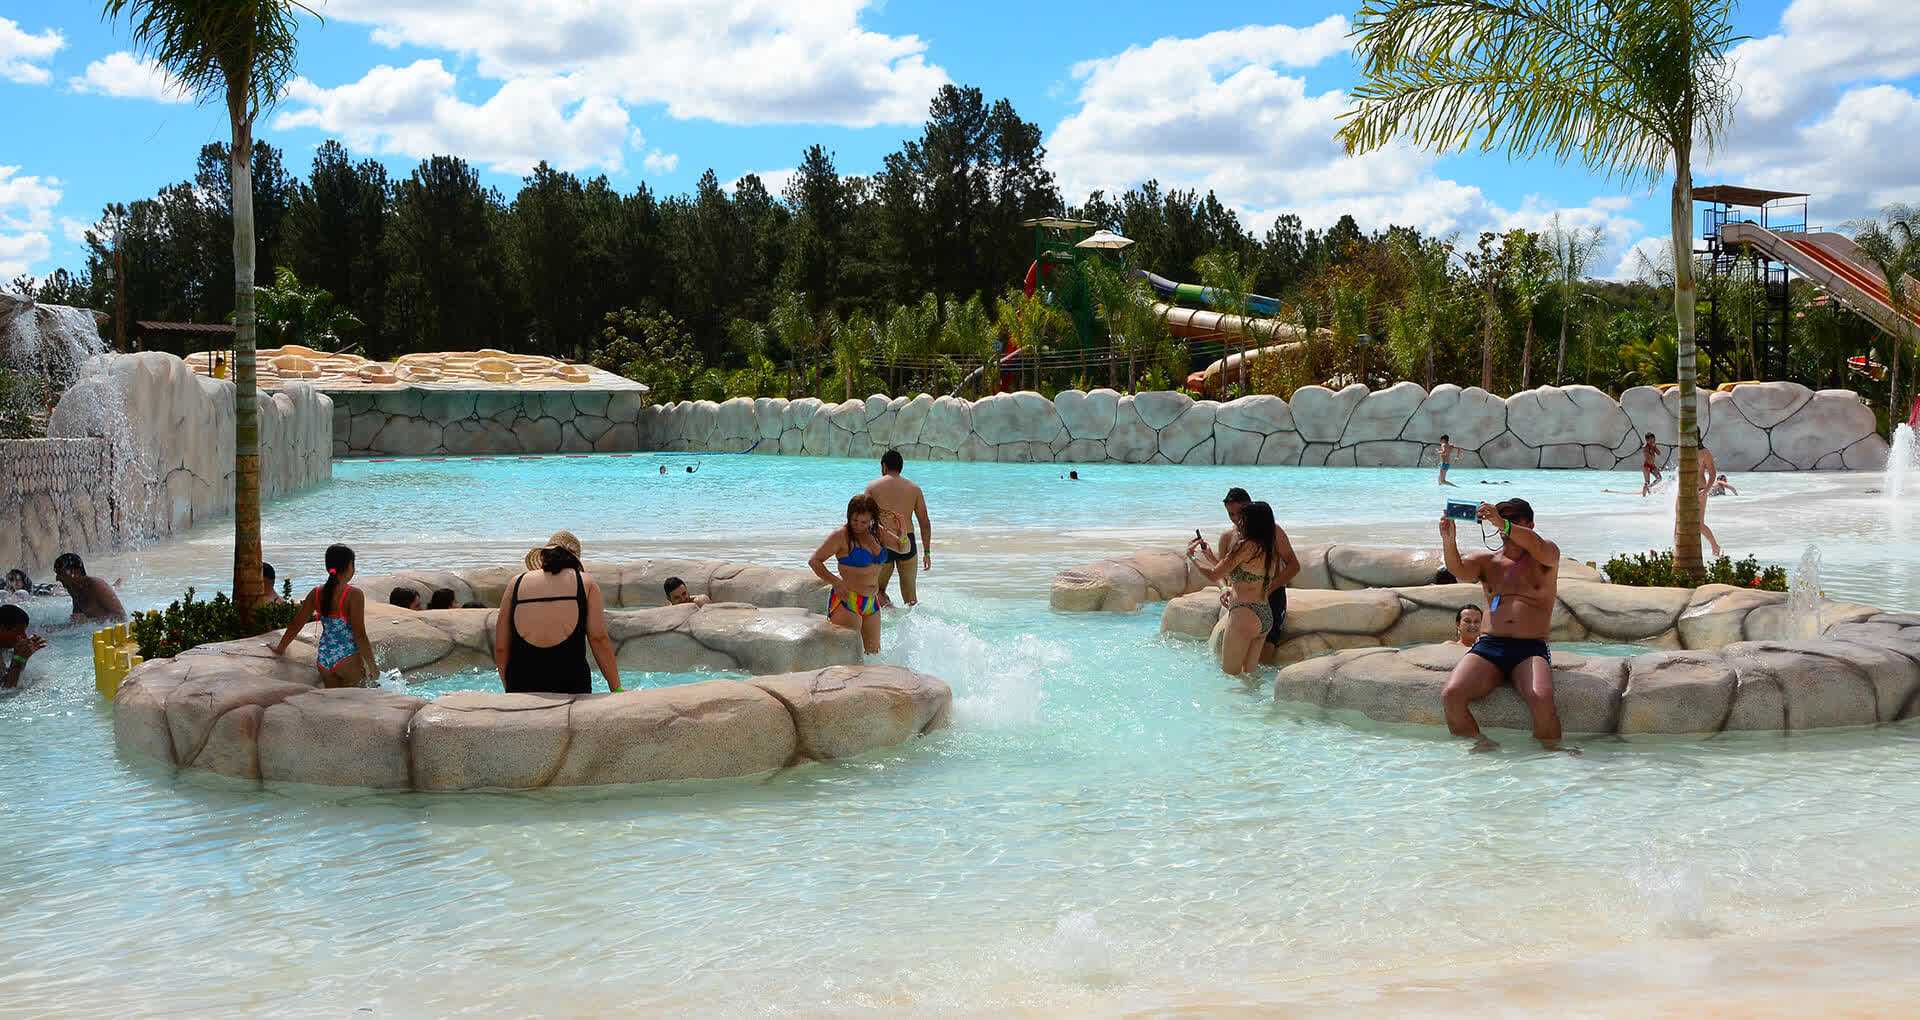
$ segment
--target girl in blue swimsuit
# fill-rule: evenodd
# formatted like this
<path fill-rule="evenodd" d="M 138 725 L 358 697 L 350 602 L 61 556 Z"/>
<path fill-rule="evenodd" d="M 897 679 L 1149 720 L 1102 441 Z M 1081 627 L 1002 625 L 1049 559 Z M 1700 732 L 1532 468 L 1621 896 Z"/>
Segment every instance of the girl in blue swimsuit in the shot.
<path fill-rule="evenodd" d="M 828 618 L 836 625 L 860 631 L 866 653 L 875 654 L 880 650 L 879 573 L 889 551 L 905 552 L 908 543 L 901 533 L 904 523 L 896 514 L 884 525 L 875 499 L 863 493 L 854 497 L 848 505 L 845 525 L 831 533 L 808 562 L 815 575 L 832 587 Z M 836 559 L 838 577 L 827 571 L 825 563 L 830 556 Z"/>
<path fill-rule="evenodd" d="M 364 594 L 348 583 L 355 572 L 355 553 L 342 543 L 327 548 L 325 560 L 328 576 L 326 583 L 308 592 L 273 651 L 280 656 L 308 622 L 317 617 L 321 625 L 321 637 L 315 652 L 321 686 L 328 688 L 361 687 L 378 676 L 371 645 L 365 629 Z"/>

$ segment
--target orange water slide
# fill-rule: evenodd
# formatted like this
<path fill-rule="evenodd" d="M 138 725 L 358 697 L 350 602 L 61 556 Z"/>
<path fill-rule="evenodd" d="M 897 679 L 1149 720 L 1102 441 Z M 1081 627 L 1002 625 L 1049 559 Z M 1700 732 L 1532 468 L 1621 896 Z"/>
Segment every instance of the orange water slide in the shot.
<path fill-rule="evenodd" d="M 1721 239 L 1724 244 L 1749 244 L 1774 259 L 1785 263 L 1881 329 L 1891 330 L 1898 320 L 1889 301 L 1890 294 L 1882 276 L 1849 237 L 1831 232 L 1796 233 L 1772 231 L 1751 222 L 1735 221 L 1721 226 Z M 1920 325 L 1920 284 L 1910 277 L 1902 279 L 1910 298 L 1904 316 L 1910 329 Z"/>

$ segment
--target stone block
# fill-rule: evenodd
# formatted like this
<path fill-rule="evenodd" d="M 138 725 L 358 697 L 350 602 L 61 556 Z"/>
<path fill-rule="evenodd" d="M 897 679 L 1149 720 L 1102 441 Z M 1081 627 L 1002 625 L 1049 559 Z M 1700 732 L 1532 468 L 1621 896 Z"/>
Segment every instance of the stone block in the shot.
<path fill-rule="evenodd" d="M 1402 438 L 1427 444 L 1436 444 L 1442 434 L 1450 435 L 1453 443 L 1467 450 L 1476 450 L 1507 430 L 1505 401 L 1478 387 L 1463 388 L 1449 383 L 1435 386 L 1411 417 L 1402 433 Z"/>
<path fill-rule="evenodd" d="M 1639 642 L 1657 637 L 1675 629 L 1678 617 L 1687 606 L 1692 593 L 1690 589 L 1635 587 L 1584 582 L 1562 582 L 1558 588 L 1558 600 L 1581 625 L 1602 641 Z"/>
<path fill-rule="evenodd" d="M 1876 692 L 1863 671 L 1847 662 L 1847 646 L 1819 639 L 1784 643 L 1744 642 L 1728 646 L 1723 652 L 1743 687 L 1768 683 L 1782 694 L 1784 729 L 1796 730 L 1872 724 L 1878 720 Z"/>
<path fill-rule="evenodd" d="M 1223 464 L 1238 464 L 1249 465 L 1257 463 L 1265 436 L 1228 427 L 1224 425 L 1216 425 L 1214 433 L 1214 449 L 1216 462 Z"/>
<path fill-rule="evenodd" d="M 1222 615 L 1218 588 L 1204 588 L 1198 591 L 1178 596 L 1167 601 L 1161 617 L 1160 633 L 1204 640 L 1209 636 Z"/>
<path fill-rule="evenodd" d="M 1355 465 L 1359 467 L 1414 467 L 1420 464 L 1423 451 L 1421 444 L 1405 441 L 1385 440 L 1365 442 L 1349 448 Z"/>
<path fill-rule="evenodd" d="M 1416 383 L 1404 381 L 1383 390 L 1365 393 L 1346 424 L 1340 443 L 1350 446 L 1385 440 L 1397 440 L 1427 397 L 1426 391 Z"/>
<path fill-rule="evenodd" d="M 314 683 L 298 683 L 253 675 L 243 662 L 219 656 L 202 656 L 185 661 L 186 678 L 165 698 L 165 713 L 170 745 L 181 765 L 192 767 L 201 754 L 216 723 L 225 714 L 243 706 L 265 707 L 313 689 Z M 248 759 L 248 771 L 252 771 L 251 751 L 237 752 L 231 747 L 216 751 L 215 756 L 229 761 L 242 756 Z"/>
<path fill-rule="evenodd" d="M 1744 384 L 1734 387 L 1728 396 L 1745 419 L 1758 428 L 1764 430 L 1770 429 L 1786 420 L 1813 398 L 1813 391 L 1796 382 L 1776 381 Z"/>
<path fill-rule="evenodd" d="M 1104 440 L 1113 429 L 1120 395 L 1109 389 L 1098 389 L 1089 393 L 1071 389 L 1056 395 L 1054 405 L 1070 437 L 1075 440 L 1091 439 Z"/>
<path fill-rule="evenodd" d="M 1157 432 L 1169 426 L 1187 412 L 1194 402 L 1191 397 L 1176 391 L 1151 391 L 1133 395 L 1131 404 L 1140 421 Z M 1123 396 L 1121 403 L 1128 403 Z"/>
<path fill-rule="evenodd" d="M 1156 431 L 1145 423 L 1134 409 L 1135 396 L 1129 395 L 1120 397 L 1117 405 L 1115 425 L 1107 437 L 1106 448 L 1110 459 L 1127 463 L 1146 463 L 1158 450 L 1158 437 Z"/>
<path fill-rule="evenodd" d="M 1295 391 L 1289 404 L 1295 428 L 1306 441 L 1333 444 L 1339 443 L 1355 410 L 1368 394 L 1367 387 L 1354 384 L 1336 393 L 1322 386 L 1305 386 Z"/>
<path fill-rule="evenodd" d="M 1201 444 L 1210 442 L 1213 434 L 1217 404 L 1211 401 L 1193 402 L 1177 419 L 1160 429 L 1157 437 L 1159 453 L 1175 463 L 1184 461 L 1188 454 Z M 1210 449 L 1205 463 L 1211 463 Z"/>
<path fill-rule="evenodd" d="M 1628 674 L 1618 732 L 1624 735 L 1655 733 L 1697 734 L 1718 732 L 1729 716 L 1737 683 L 1735 672 L 1719 654 L 1697 651 L 1668 651 L 1635 656 L 1627 660 Z"/>
<path fill-rule="evenodd" d="M 1827 453 L 1848 448 L 1878 431 L 1874 412 L 1851 391 L 1823 389 L 1770 432 L 1771 452 L 1799 469 L 1807 469 Z"/>
<path fill-rule="evenodd" d="M 1303 589 L 1289 591 L 1288 609 L 1282 635 L 1289 638 L 1311 633 L 1328 633 L 1378 635 L 1388 630 L 1398 619 L 1401 609 L 1399 598 L 1390 592 L 1373 590 L 1338 591 Z"/>
<path fill-rule="evenodd" d="M 548 785 L 558 771 L 568 738 L 568 719 L 575 696 L 556 694 L 501 694 L 477 692 L 455 692 L 437 698 L 416 712 L 408 735 L 414 787 L 426 791 L 501 789 L 509 790 L 534 789 Z"/>
<path fill-rule="evenodd" d="M 797 733 L 799 754 L 818 761 L 846 758 L 897 745 L 945 725 L 952 696 L 946 684 L 924 674 L 896 666 L 870 666 L 861 668 L 833 667 L 810 672 L 757 677 L 751 683 L 777 698 L 787 706 Z"/>
<path fill-rule="evenodd" d="M 1502 433 L 1480 447 L 1477 452 L 1486 467 L 1500 469 L 1534 469 L 1540 467 L 1540 454 L 1538 450 L 1527 445 L 1511 433 Z"/>
<path fill-rule="evenodd" d="M 1276 396 L 1262 394 L 1243 397 L 1221 405 L 1216 413 L 1216 421 L 1222 426 L 1263 437 L 1279 432 L 1295 430 L 1292 412 L 1287 402 Z"/>
<path fill-rule="evenodd" d="M 1272 465 L 1293 466 L 1301 464 L 1306 443 L 1297 432 L 1284 431 L 1269 434 L 1262 443 L 1257 463 L 1261 465 Z"/>
<path fill-rule="evenodd" d="M 1714 392 L 1710 397 L 1712 428 L 1706 433 L 1705 443 L 1713 451 L 1719 471 L 1743 472 L 1752 470 L 1771 455 L 1767 430 L 1756 426 L 1746 418 L 1731 393 Z"/>
<path fill-rule="evenodd" d="M 897 410 L 893 430 L 893 442 L 897 445 L 925 444 L 932 445 L 922 434 L 935 402 L 931 395 L 919 394 Z M 960 439 L 956 439 L 951 449 L 957 450 Z M 943 424 L 941 431 L 946 430 Z"/>
<path fill-rule="evenodd" d="M 262 716 L 258 740 L 262 780 L 381 789 L 406 789 L 412 786 L 407 750 L 409 726 L 416 711 L 429 703 L 425 699 L 391 692 L 363 689 L 310 690 L 267 707 Z"/>
<path fill-rule="evenodd" d="M 573 704 L 562 760 L 549 786 L 579 786 L 754 775 L 786 766 L 795 759 L 796 734 L 789 712 L 778 700 L 750 683 L 718 679 L 664 688 L 579 698 Z"/>

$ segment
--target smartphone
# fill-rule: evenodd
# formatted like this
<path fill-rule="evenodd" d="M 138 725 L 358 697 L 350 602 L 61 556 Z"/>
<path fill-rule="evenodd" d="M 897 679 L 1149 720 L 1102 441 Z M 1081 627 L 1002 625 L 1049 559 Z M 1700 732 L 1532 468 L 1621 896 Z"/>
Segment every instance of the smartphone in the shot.
<path fill-rule="evenodd" d="M 1478 510 L 1478 504 L 1473 502 L 1453 500 L 1447 500 L 1444 512 L 1444 518 L 1466 521 L 1472 521 L 1477 518 Z"/>
<path fill-rule="evenodd" d="M 1204 543 L 1204 539 L 1199 529 L 1195 528 L 1195 534 L 1196 540 L 1200 541 Z"/>

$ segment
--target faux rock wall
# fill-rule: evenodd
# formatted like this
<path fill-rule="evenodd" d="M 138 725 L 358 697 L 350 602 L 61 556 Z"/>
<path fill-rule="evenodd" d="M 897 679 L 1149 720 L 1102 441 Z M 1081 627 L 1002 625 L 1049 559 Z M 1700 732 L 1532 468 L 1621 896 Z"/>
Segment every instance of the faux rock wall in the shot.
<path fill-rule="evenodd" d="M 85 552 L 106 546 L 117 531 L 112 501 L 93 498 L 103 478 L 111 477 L 111 457 L 108 442 L 100 439 L 47 439 L 10 441 L 0 444 L 0 519 L 9 523 L 0 529 L 0 570 L 21 566 L 35 582 L 51 581 L 50 564 L 59 553 L 70 550 Z"/>
<path fill-rule="evenodd" d="M 196 375 L 178 358 L 158 351 L 110 357 L 106 373 L 70 387 L 53 412 L 46 441 L 10 441 L 0 446 L 0 477 L 9 490 L 1 498 L 21 507 L 22 533 L 0 535 L 0 554 L 17 541 L 9 566 L 18 563 L 37 578 L 59 552 L 93 553 L 130 541 L 164 536 L 232 513 L 235 492 L 233 384 Z M 276 394 L 260 395 L 261 497 L 270 500 L 331 478 L 331 404 L 326 396 L 299 384 Z"/>
<path fill-rule="evenodd" d="M 359 390 L 333 393 L 332 451 L 335 456 L 393 455 L 397 456 L 588 452 L 624 452 L 643 449 L 637 422 L 645 392 L 637 383 L 631 391 L 599 388 L 552 388 L 516 390 L 436 389 L 414 387 L 375 391 Z"/>
<path fill-rule="evenodd" d="M 896 447 L 909 459 L 1081 463 L 1093 462 L 1377 466 L 1431 465 L 1442 433 L 1460 448 L 1455 467 L 1637 469 L 1642 436 L 1652 431 L 1669 461 L 1677 439 L 1678 394 L 1641 386 L 1627 391 L 1618 401 L 1592 386 L 1542 387 L 1502 399 L 1477 387 L 1439 386 L 1430 392 L 1407 381 L 1386 389 L 1304 387 L 1289 400 L 1259 395 L 1222 403 L 1171 392 L 1066 391 L 1050 401 L 1034 392 L 1001 394 L 973 402 L 951 397 L 871 397 L 837 404 L 769 398 L 650 405 L 641 412 L 641 440 L 647 449 L 738 453 L 759 442 L 756 452 L 865 458 Z M 1888 451 L 1871 411 L 1851 390 L 1811 391 L 1795 383 L 1760 383 L 1703 395 L 1699 419 L 1722 470 L 1881 470 Z"/>

